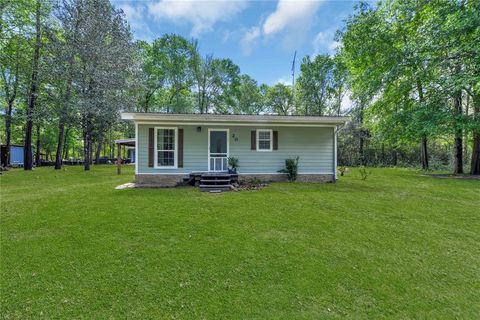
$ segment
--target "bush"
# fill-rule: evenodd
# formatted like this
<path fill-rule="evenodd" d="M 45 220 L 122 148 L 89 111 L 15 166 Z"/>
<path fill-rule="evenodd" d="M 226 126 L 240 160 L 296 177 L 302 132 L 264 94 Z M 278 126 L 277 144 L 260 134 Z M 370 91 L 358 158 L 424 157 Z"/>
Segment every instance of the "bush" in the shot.
<path fill-rule="evenodd" d="M 359 171 L 361 176 L 361 180 L 365 181 L 367 178 L 371 173 L 372 172 L 367 171 L 367 170 L 364 166 L 360 167 Z"/>
<path fill-rule="evenodd" d="M 292 159 L 286 159 L 285 162 L 285 169 L 279 170 L 279 172 L 287 173 L 288 179 L 291 182 L 295 181 L 297 179 L 298 173 L 298 165 L 299 157 L 297 156 L 296 158 Z"/>

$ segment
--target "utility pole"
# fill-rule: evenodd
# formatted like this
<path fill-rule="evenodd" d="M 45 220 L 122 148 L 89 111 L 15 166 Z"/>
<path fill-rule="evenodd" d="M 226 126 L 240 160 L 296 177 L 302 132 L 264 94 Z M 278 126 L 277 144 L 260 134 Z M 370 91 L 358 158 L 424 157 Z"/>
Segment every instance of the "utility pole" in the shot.
<path fill-rule="evenodd" d="M 296 87 L 295 86 L 295 67 L 296 55 L 297 51 L 295 51 L 292 63 L 292 69 L 291 67 L 292 75 L 292 88 Z"/>
<path fill-rule="evenodd" d="M 294 109 L 295 107 L 295 69 L 296 55 L 297 51 L 295 50 L 293 59 L 292 64 L 292 70 L 291 68 L 292 74 L 292 89 L 293 103 Z"/>

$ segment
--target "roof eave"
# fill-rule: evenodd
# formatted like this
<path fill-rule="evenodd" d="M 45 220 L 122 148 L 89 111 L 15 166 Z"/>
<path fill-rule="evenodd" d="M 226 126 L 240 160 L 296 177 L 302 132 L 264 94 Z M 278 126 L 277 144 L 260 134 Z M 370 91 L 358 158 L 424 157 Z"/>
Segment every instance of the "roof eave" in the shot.
<path fill-rule="evenodd" d="M 328 125 L 338 125 L 343 124 L 350 119 L 347 117 L 303 117 L 299 116 L 298 118 L 293 116 L 291 118 L 279 116 L 279 118 L 274 118 L 277 116 L 258 116 L 258 118 L 242 119 L 233 119 L 223 115 L 218 118 L 213 118 L 216 116 L 212 114 L 202 115 L 208 118 L 204 119 L 200 118 L 200 115 L 193 115 L 186 114 L 182 115 L 168 114 L 126 113 L 122 113 L 120 117 L 124 120 L 131 120 L 138 123 L 151 121 L 155 122 L 172 123 L 216 123 L 243 124 L 247 123 L 268 124 L 283 124 Z"/>

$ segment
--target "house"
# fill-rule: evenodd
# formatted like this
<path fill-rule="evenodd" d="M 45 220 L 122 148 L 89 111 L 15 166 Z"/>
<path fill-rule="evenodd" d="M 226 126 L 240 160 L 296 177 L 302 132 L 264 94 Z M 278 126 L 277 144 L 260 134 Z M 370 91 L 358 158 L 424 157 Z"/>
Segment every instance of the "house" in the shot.
<path fill-rule="evenodd" d="M 285 168 L 285 159 L 299 157 L 298 181 L 315 182 L 336 181 L 337 151 L 336 139 L 338 126 L 344 124 L 348 118 L 344 117 L 253 115 L 186 114 L 154 113 L 122 113 L 122 119 L 134 122 L 136 131 L 135 172 L 137 183 L 152 183 L 164 186 L 175 186 L 191 173 L 224 172 L 228 171 L 228 157 L 234 157 L 239 160 L 238 179 L 255 178 L 265 181 L 284 181 L 288 176 L 278 171 Z"/>

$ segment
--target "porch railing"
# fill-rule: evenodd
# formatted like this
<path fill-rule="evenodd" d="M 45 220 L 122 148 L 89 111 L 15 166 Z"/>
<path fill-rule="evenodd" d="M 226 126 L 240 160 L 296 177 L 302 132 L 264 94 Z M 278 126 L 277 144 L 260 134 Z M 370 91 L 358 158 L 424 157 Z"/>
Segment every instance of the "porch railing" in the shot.
<path fill-rule="evenodd" d="M 210 156 L 210 171 L 228 171 L 228 157 L 224 156 Z"/>

